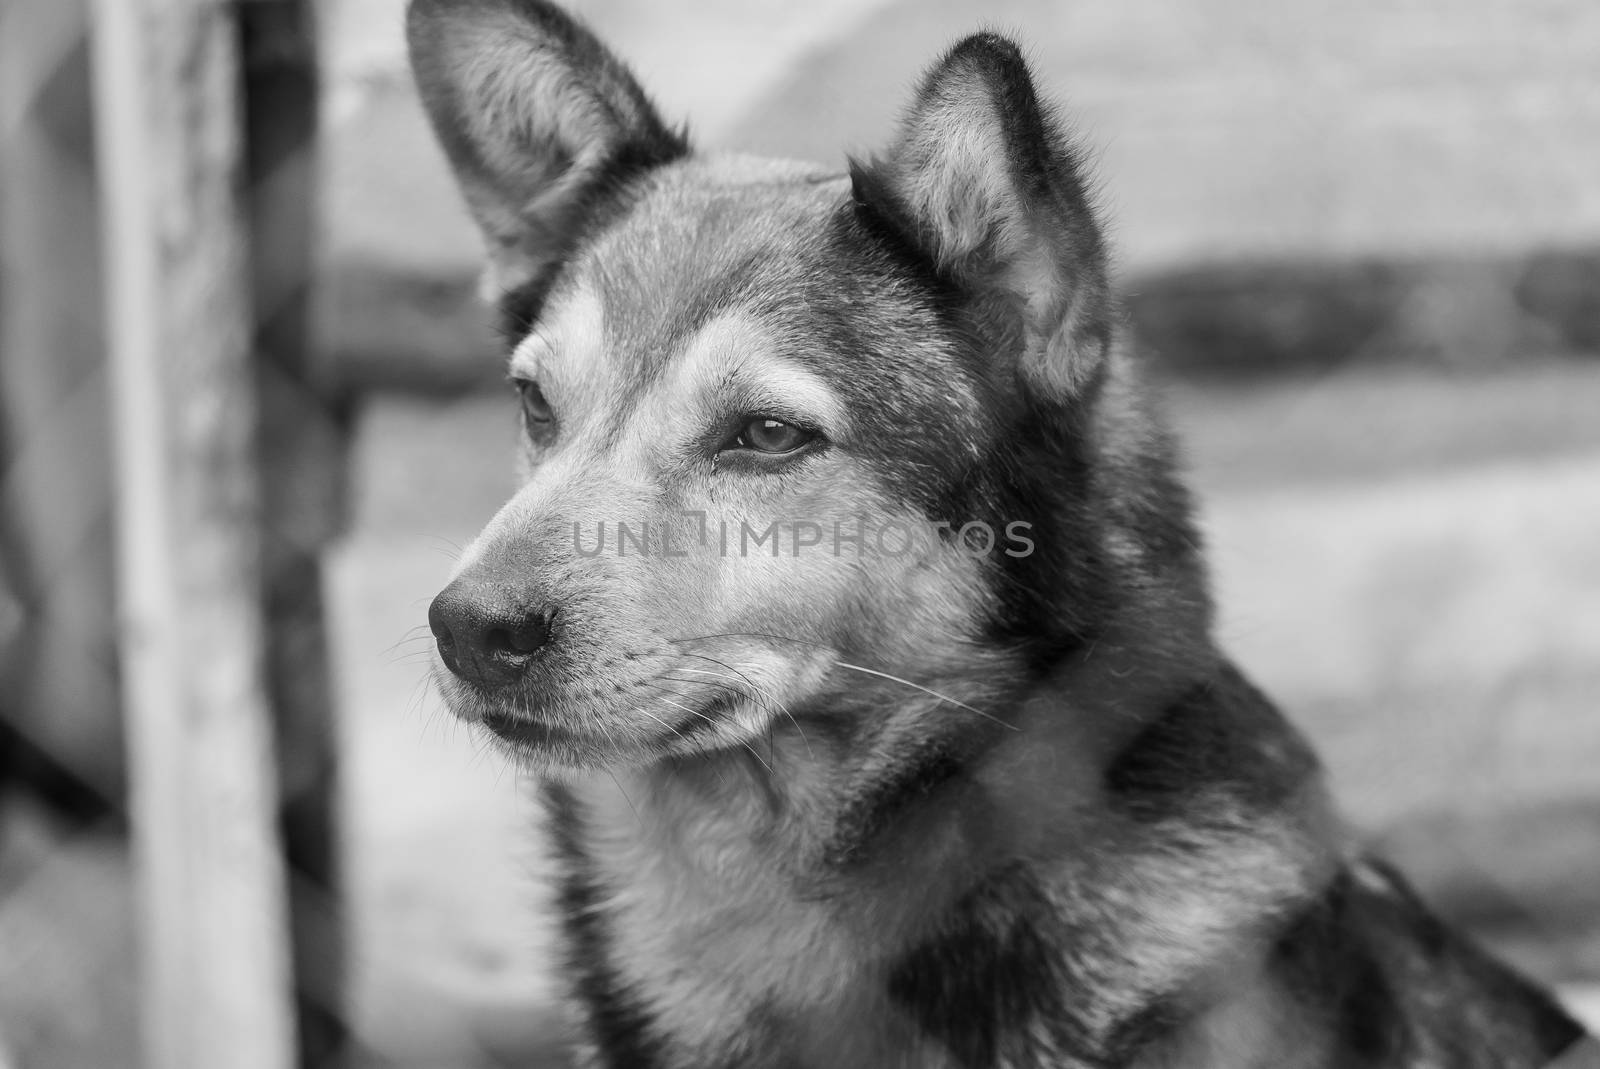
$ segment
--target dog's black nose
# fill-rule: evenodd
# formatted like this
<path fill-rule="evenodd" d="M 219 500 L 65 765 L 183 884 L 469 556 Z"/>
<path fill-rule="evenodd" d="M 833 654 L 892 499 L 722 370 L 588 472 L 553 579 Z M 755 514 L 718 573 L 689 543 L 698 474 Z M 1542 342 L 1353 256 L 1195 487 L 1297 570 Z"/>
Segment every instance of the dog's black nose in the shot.
<path fill-rule="evenodd" d="M 428 621 L 446 668 L 462 679 L 490 689 L 511 685 L 521 679 L 534 656 L 549 641 L 549 615 L 524 608 L 519 599 L 494 586 L 455 581 L 437 596 L 429 606 Z"/>

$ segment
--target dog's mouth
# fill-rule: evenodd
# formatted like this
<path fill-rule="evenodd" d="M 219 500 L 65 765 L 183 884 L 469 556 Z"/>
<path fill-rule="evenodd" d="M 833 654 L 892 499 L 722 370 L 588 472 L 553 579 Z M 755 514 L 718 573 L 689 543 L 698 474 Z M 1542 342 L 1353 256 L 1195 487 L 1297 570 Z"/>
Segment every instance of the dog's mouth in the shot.
<path fill-rule="evenodd" d="M 738 696 L 721 693 L 692 704 L 684 702 L 650 712 L 618 710 L 618 715 L 626 718 L 634 730 L 621 732 L 615 728 L 569 726 L 521 713 L 485 710 L 476 716 L 477 723 L 510 748 L 533 757 L 564 763 L 575 761 L 582 764 L 634 759 L 651 754 L 663 756 L 717 748 L 717 736 L 725 732 L 740 703 Z"/>
<path fill-rule="evenodd" d="M 569 730 L 547 722 L 498 712 L 487 712 L 480 717 L 480 723 L 501 740 L 514 745 L 537 750 L 570 743 L 575 740 L 574 734 Z"/>

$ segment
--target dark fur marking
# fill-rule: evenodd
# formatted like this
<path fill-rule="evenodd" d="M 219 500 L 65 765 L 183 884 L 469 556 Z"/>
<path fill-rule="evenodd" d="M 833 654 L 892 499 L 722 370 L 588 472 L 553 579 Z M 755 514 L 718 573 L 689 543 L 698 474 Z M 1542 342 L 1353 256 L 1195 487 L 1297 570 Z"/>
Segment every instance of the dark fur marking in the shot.
<path fill-rule="evenodd" d="M 1328 1032 L 1338 1037 L 1342 1053 L 1356 1065 L 1404 1064 L 1411 1045 L 1404 1018 L 1398 1011 L 1395 991 L 1353 924 L 1351 916 L 1352 879 L 1348 873 L 1341 873 L 1322 896 L 1289 924 L 1274 949 L 1276 973 L 1299 1002 L 1323 1014 Z"/>
<path fill-rule="evenodd" d="M 890 998 L 950 1051 L 965 1069 L 981 1069 L 1003 1063 L 1042 1064 L 1038 1059 L 1054 1055 L 1064 1065 L 1110 1068 L 1125 1062 L 1173 1019 L 1163 1000 L 1151 998 L 1136 1012 L 1098 1037 L 1076 1013 L 1069 991 L 1093 992 L 1093 986 L 1083 988 L 1070 957 L 1072 933 L 1063 927 L 1031 874 L 1020 865 L 997 873 L 966 895 L 948 915 L 938 933 L 902 957 L 890 971 Z"/>
<path fill-rule="evenodd" d="M 960 307 L 965 300 L 957 280 L 941 270 L 913 238 L 915 229 L 898 197 L 887 184 L 885 175 L 853 157 L 849 161 L 851 193 L 847 223 L 844 236 L 849 248 L 858 248 L 863 238 L 875 245 L 901 274 L 934 298 L 934 306 L 948 312 Z"/>
<path fill-rule="evenodd" d="M 548 271 L 500 295 L 496 307 L 496 329 L 507 350 L 513 350 L 529 333 L 540 317 L 544 304 L 559 271 Z"/>
<path fill-rule="evenodd" d="M 1369 939 L 1382 956 L 1388 975 L 1403 978 L 1400 1001 L 1409 1003 L 1408 1019 L 1452 1055 L 1453 1064 L 1491 1069 L 1540 1069 L 1585 1039 L 1585 1032 L 1551 997 L 1510 967 L 1496 960 L 1435 916 L 1400 874 L 1378 860 L 1367 859 L 1363 866 L 1387 885 L 1385 891 L 1364 890 L 1357 900 L 1363 908 L 1363 921 L 1381 933 Z M 1474 1020 L 1476 1027 L 1464 1031 L 1462 1019 Z"/>
<path fill-rule="evenodd" d="M 625 215 L 640 183 L 651 171 L 689 156 L 690 146 L 680 138 L 658 144 L 628 144 L 608 159 L 599 175 L 578 195 L 582 203 L 572 211 L 571 218 L 583 221 L 563 235 L 560 255 L 547 270 L 502 295 L 496 303 L 497 329 L 509 349 L 525 338 L 541 315 L 544 304 L 566 264 L 570 262 L 585 240 L 590 240 Z"/>
<path fill-rule="evenodd" d="M 1385 886 L 1372 887 L 1345 871 L 1313 906 L 1289 925 L 1277 943 L 1275 963 L 1282 981 L 1306 1008 L 1325 1015 L 1325 1025 L 1341 1044 L 1342 1064 L 1406 1065 L 1423 1058 L 1466 1069 L 1541 1069 L 1585 1039 L 1583 1029 L 1542 991 L 1449 929 L 1427 910 L 1399 875 L 1370 860 L 1360 864 Z"/>
<path fill-rule="evenodd" d="M 1004 360 L 997 362 L 983 325 L 974 318 L 971 297 L 918 245 L 913 224 L 882 172 L 853 160 L 851 214 L 838 239 L 875 244 L 880 268 L 924 301 L 949 341 L 949 346 L 992 419 L 984 456 L 937 468 L 936 480 L 919 471 L 914 499 L 921 501 L 932 519 L 984 520 L 1001 537 L 1011 521 L 1029 522 L 1035 551 L 1024 558 L 1008 556 L 1001 549 L 992 555 L 998 598 L 988 637 L 1019 649 L 1035 678 L 1046 673 L 1067 656 L 1085 646 L 1113 608 L 1105 566 L 1098 548 L 1100 529 L 1093 496 L 1092 466 L 1083 414 L 1093 401 L 1096 383 L 1073 405 L 1020 394 Z"/>
<path fill-rule="evenodd" d="M 1075 408 L 1035 401 L 1003 438 L 1002 454 L 990 468 L 1000 474 L 992 490 L 996 522 L 1007 523 L 1016 518 L 1030 522 L 1034 552 L 1024 557 L 994 556 L 998 602 L 990 623 L 990 638 L 1019 648 L 1034 678 L 1045 675 L 1065 657 L 1087 646 L 1114 611 L 1118 600 L 1115 578 L 1101 548 L 1105 522 L 1096 514 L 1089 447 Z"/>
<path fill-rule="evenodd" d="M 1185 1021 L 1186 1015 L 1176 999 L 1154 998 L 1140 1010 L 1115 1025 L 1102 1045 L 1105 1052 L 1101 1059 L 1108 1065 L 1119 1066 L 1131 1061 L 1138 1053 L 1169 1034 Z"/>
<path fill-rule="evenodd" d="M 1054 999 L 1058 988 L 1052 962 L 1053 948 L 1025 918 L 1043 904 L 1042 898 L 1022 873 L 1005 874 L 974 890 L 953 910 L 939 934 L 901 958 L 888 977 L 891 999 L 950 1050 L 966 1069 L 983 1069 L 997 1064 L 1005 1036 L 1015 1034 Z M 1017 908 L 1011 898 L 1032 898 L 1033 911 Z"/>
<path fill-rule="evenodd" d="M 949 738 L 934 737 L 925 740 L 920 748 L 895 766 L 886 777 L 865 787 L 842 805 L 823 851 L 825 860 L 830 867 L 844 867 L 862 856 L 874 838 L 914 806 L 950 784 L 965 772 L 969 756 L 961 751 L 968 748 Z"/>
<path fill-rule="evenodd" d="M 546 784 L 541 796 L 550 821 L 551 839 L 562 872 L 558 879 L 559 910 L 571 957 L 570 966 L 577 996 L 587 1013 L 590 1032 L 607 1065 L 629 1069 L 650 1069 L 658 1064 L 655 1053 L 661 1049 L 659 1038 L 654 1033 L 652 1020 L 635 991 L 618 973 L 614 964 L 616 950 L 601 910 L 601 894 L 582 844 L 582 814 L 570 792 L 558 784 Z"/>
<path fill-rule="evenodd" d="M 1274 706 L 1231 665 L 1224 663 L 1215 678 L 1191 688 L 1134 738 L 1106 770 L 1104 782 L 1112 801 L 1135 819 L 1156 820 L 1180 814 L 1196 791 L 1223 789 L 1251 810 L 1271 810 L 1285 803 L 1315 772 L 1318 765 L 1309 750 L 1297 740 L 1285 741 L 1279 732 L 1266 730 L 1278 716 Z"/>
<path fill-rule="evenodd" d="M 898 289 L 915 295 L 920 307 L 929 312 L 950 343 L 950 350 L 970 386 L 977 392 L 985 410 L 1019 408 L 1015 400 L 1006 400 L 1016 393 L 1007 356 L 1013 358 L 1017 340 L 1009 330 L 997 330 L 982 312 L 980 300 L 966 281 L 938 265 L 908 208 L 892 186 L 889 173 L 878 165 L 850 159 L 851 194 L 847 211 L 838 216 L 834 237 L 835 260 L 856 264 L 869 252 L 869 270 Z"/>

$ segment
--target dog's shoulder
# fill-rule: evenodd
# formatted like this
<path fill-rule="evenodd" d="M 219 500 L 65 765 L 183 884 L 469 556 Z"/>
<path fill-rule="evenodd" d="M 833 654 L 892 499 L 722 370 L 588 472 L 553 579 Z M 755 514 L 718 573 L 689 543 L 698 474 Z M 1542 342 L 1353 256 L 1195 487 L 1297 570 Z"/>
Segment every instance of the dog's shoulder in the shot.
<path fill-rule="evenodd" d="M 1344 1059 L 1353 1065 L 1449 1066 L 1461 1069 L 1536 1069 L 1600 1065 L 1600 1048 L 1550 995 L 1455 931 L 1430 910 L 1400 874 L 1380 859 L 1360 856 L 1285 928 L 1276 948 L 1276 968 L 1284 986 L 1302 1000 L 1317 1005 L 1338 1040 Z"/>

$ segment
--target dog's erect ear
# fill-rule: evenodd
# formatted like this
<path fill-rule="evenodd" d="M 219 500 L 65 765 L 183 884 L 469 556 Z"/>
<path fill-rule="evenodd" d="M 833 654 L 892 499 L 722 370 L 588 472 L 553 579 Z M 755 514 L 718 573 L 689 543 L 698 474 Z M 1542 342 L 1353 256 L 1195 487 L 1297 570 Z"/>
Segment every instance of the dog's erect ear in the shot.
<path fill-rule="evenodd" d="M 1016 45 L 999 35 L 982 33 L 961 41 L 928 72 L 904 120 L 899 138 L 884 156 L 851 166 L 857 202 L 887 222 L 964 293 L 983 322 L 1017 352 L 1025 384 L 1057 398 L 1080 393 L 1103 363 L 1112 325 L 1103 246 L 1073 150 L 1037 98 L 1028 69 Z"/>
<path fill-rule="evenodd" d="M 544 0 L 411 0 L 406 26 L 412 67 L 427 112 L 490 249 L 490 284 L 502 292 L 547 278 L 566 255 L 605 195 L 633 175 L 688 154 L 685 135 L 666 126 L 626 67 L 574 18 Z"/>

